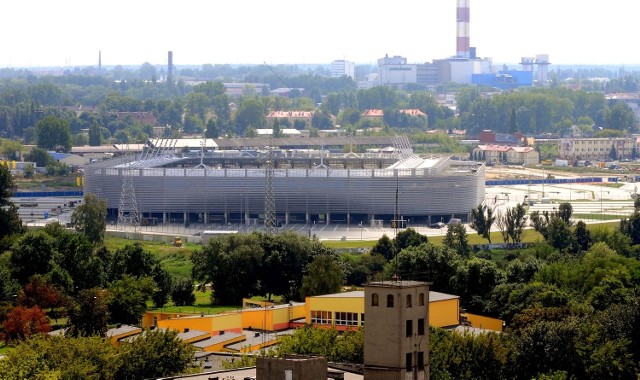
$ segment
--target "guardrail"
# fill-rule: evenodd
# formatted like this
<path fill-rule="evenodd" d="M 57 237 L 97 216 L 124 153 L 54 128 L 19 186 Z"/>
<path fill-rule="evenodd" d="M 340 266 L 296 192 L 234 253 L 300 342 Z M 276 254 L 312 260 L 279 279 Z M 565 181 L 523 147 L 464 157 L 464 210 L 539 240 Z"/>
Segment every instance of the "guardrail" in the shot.
<path fill-rule="evenodd" d="M 26 198 L 49 197 L 83 197 L 85 193 L 81 190 L 76 190 L 74 191 L 50 191 L 28 192 L 17 192 L 11 196 L 15 197 Z"/>
<path fill-rule="evenodd" d="M 553 179 L 529 179 L 507 180 L 491 180 L 485 181 L 485 186 L 502 186 L 525 185 L 552 184 L 584 183 L 600 183 L 604 182 L 604 177 L 584 177 L 582 178 L 575 178 Z M 608 182 L 618 182 L 618 177 L 607 177 Z"/>

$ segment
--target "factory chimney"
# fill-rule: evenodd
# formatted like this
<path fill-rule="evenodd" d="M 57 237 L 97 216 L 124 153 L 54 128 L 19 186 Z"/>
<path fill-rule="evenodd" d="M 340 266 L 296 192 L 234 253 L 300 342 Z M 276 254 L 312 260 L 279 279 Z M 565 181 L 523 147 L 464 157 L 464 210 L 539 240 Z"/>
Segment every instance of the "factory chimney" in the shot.
<path fill-rule="evenodd" d="M 167 77 L 172 79 L 173 77 L 173 53 L 172 51 L 168 51 L 168 75 Z"/>
<path fill-rule="evenodd" d="M 457 44 L 456 57 L 465 58 L 470 58 L 470 8 L 469 6 L 470 0 L 457 0 Z"/>
<path fill-rule="evenodd" d="M 99 56 L 98 69 L 98 73 L 101 73 L 102 71 L 101 53 L 101 50 L 99 50 Z"/>

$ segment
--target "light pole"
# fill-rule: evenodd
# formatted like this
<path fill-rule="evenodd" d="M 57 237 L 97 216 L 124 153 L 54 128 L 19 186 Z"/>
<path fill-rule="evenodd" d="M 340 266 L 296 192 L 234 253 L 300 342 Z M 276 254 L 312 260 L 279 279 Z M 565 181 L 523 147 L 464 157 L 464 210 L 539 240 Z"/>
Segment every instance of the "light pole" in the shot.
<path fill-rule="evenodd" d="M 360 239 L 362 242 L 363 237 L 362 239 L 362 227 L 363 229 L 362 220 L 359 224 L 360 232 Z"/>

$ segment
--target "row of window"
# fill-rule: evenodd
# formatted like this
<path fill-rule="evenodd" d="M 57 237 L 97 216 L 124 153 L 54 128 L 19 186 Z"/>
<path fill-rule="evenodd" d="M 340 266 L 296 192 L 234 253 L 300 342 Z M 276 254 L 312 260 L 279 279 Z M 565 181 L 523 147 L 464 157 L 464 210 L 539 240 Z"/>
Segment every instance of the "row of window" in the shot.
<path fill-rule="evenodd" d="M 335 325 L 348 326 L 353 326 L 364 325 L 365 318 L 364 313 L 360 313 L 360 321 L 358 321 L 358 313 L 350 312 L 335 312 L 335 322 L 333 319 L 333 312 L 329 311 L 322 311 L 312 310 L 310 313 L 311 318 L 310 319 L 312 324 L 330 324 L 335 323 Z"/>
<path fill-rule="evenodd" d="M 424 353 L 422 352 L 416 352 L 412 353 L 406 353 L 406 371 L 408 372 L 412 372 L 414 368 L 413 365 L 413 359 L 415 353 L 417 357 L 416 360 L 416 370 L 424 370 Z"/>
<path fill-rule="evenodd" d="M 376 292 L 371 295 L 371 306 L 375 307 L 379 306 L 379 296 Z M 391 293 L 387 295 L 386 303 L 387 307 L 392 308 L 394 307 L 394 297 Z M 418 306 L 425 306 L 425 297 L 424 293 L 420 293 L 418 297 Z M 408 294 L 410 295 L 406 295 L 405 304 L 407 308 L 412 308 L 412 295 Z"/>
<path fill-rule="evenodd" d="M 421 336 L 425 335 L 425 319 L 420 317 L 417 321 L 417 336 Z M 413 336 L 413 320 L 406 320 L 406 337 L 410 337 Z"/>

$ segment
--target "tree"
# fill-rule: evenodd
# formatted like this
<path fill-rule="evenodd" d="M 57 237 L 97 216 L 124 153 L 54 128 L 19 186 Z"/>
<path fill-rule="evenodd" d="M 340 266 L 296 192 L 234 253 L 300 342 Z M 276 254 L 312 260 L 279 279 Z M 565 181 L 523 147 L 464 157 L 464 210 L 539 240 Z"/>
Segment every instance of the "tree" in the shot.
<path fill-rule="evenodd" d="M 22 233 L 24 229 L 18 213 L 18 207 L 9 199 L 12 195 L 14 183 L 13 182 L 13 178 L 8 167 L 0 164 L 0 240 L 9 235 Z"/>
<path fill-rule="evenodd" d="M 455 290 L 454 294 L 461 295 L 461 302 L 472 312 L 481 313 L 484 309 L 489 296 L 495 287 L 502 282 L 504 277 L 503 273 L 497 266 L 495 262 L 477 257 L 474 257 L 457 265 L 455 274 L 452 276 L 451 281 Z"/>
<path fill-rule="evenodd" d="M 561 203 L 558 207 L 558 210 L 556 214 L 566 225 L 570 227 L 572 225 L 571 218 L 573 211 L 572 205 L 568 202 L 563 202 L 565 203 Z"/>
<path fill-rule="evenodd" d="M 193 349 L 177 337 L 177 332 L 170 330 L 157 330 L 146 332 L 130 343 L 121 345 L 117 347 L 111 344 L 109 340 L 98 337 L 83 337 L 37 336 L 25 341 L 21 342 L 0 361 L 0 372 L 4 379 L 34 379 L 38 380 L 53 379 L 133 379 L 158 378 L 194 372 Z"/>
<path fill-rule="evenodd" d="M 33 335 L 41 333 L 46 333 L 51 331 L 51 326 L 44 312 L 37 306 L 31 308 L 27 308 L 20 306 L 16 306 L 9 311 L 5 320 L 2 325 L 2 337 L 6 344 L 11 341 L 16 340 L 23 340 L 27 339 Z"/>
<path fill-rule="evenodd" d="M 149 378 L 158 378 L 181 374 L 187 372 L 194 368 L 193 360 L 194 348 L 188 343 L 179 338 L 176 331 L 170 329 L 147 331 L 141 336 L 130 343 L 120 347 L 120 353 L 114 357 L 113 370 L 112 375 L 114 379 L 124 379 L 141 380 Z"/>
<path fill-rule="evenodd" d="M 631 239 L 631 243 L 634 245 L 640 244 L 640 212 L 636 210 L 628 219 L 622 219 L 620 223 L 619 229 L 622 233 L 626 235 Z"/>
<path fill-rule="evenodd" d="M 541 215 L 540 212 L 536 210 L 531 213 L 530 218 L 530 223 L 534 230 L 541 234 L 546 242 L 549 236 L 549 226 L 551 217 L 548 211 L 544 211 Z"/>
<path fill-rule="evenodd" d="M 241 298 L 256 295 L 259 290 L 260 265 L 264 257 L 264 250 L 260 243 L 260 234 L 254 234 L 248 235 L 238 234 L 213 239 L 205 246 L 192 254 L 193 267 L 192 272 L 192 277 L 203 284 L 212 283 L 212 302 L 229 305 L 237 303 Z"/>
<path fill-rule="evenodd" d="M 97 288 L 81 290 L 68 311 L 68 319 L 69 329 L 67 334 L 71 336 L 105 336 L 108 329 L 109 313 L 109 302 L 110 294 L 105 290 Z"/>
<path fill-rule="evenodd" d="M 265 123 L 264 106 L 258 97 L 251 97 L 250 98 L 243 100 L 236 112 L 235 120 L 238 134 L 244 134 L 245 129 L 252 127 L 256 129 L 263 127 Z"/>
<path fill-rule="evenodd" d="M 410 247 L 415 247 L 428 242 L 427 236 L 419 233 L 413 228 L 408 228 L 398 232 L 395 238 L 395 243 L 396 251 L 400 252 L 404 249 Z"/>
<path fill-rule="evenodd" d="M 60 305 L 62 298 L 62 294 L 51 284 L 47 280 L 44 276 L 39 275 L 35 275 L 30 278 L 29 283 L 27 283 L 18 295 L 18 304 L 22 306 L 29 307 L 39 306 L 42 309 L 53 308 Z"/>
<path fill-rule="evenodd" d="M 171 297 L 173 301 L 176 306 L 187 306 L 195 304 L 195 300 L 193 280 L 189 278 L 182 278 L 175 281 L 172 288 L 171 293 Z"/>
<path fill-rule="evenodd" d="M 395 248 L 394 244 L 390 238 L 386 234 L 382 234 L 384 235 L 379 239 L 371 250 L 371 254 L 377 254 L 381 255 L 388 261 L 392 260 L 394 256 L 395 252 Z"/>
<path fill-rule="evenodd" d="M 460 223 L 457 224 L 449 225 L 447 231 L 445 238 L 443 240 L 443 245 L 450 247 L 456 251 L 460 255 L 464 257 L 468 257 L 470 253 L 470 247 L 468 243 L 468 239 L 465 226 Z"/>
<path fill-rule="evenodd" d="M 478 235 L 482 236 L 488 240 L 489 244 L 491 244 L 491 228 L 495 220 L 495 216 L 493 216 L 493 209 L 489 208 L 485 205 L 477 205 L 479 206 L 471 211 L 472 221 L 470 227 L 477 231 Z"/>
<path fill-rule="evenodd" d="M 89 138 L 88 142 L 90 146 L 100 146 L 102 137 L 101 130 L 100 126 L 95 122 L 94 122 L 89 129 Z"/>
<path fill-rule="evenodd" d="M 220 129 L 218 125 L 217 124 L 215 119 L 212 118 L 208 120 L 206 127 L 205 137 L 208 138 L 218 138 L 220 135 Z"/>
<path fill-rule="evenodd" d="M 320 254 L 328 254 L 332 252 L 315 239 L 310 239 L 294 233 L 287 232 L 274 235 L 260 235 L 260 245 L 264 251 L 264 255 L 258 279 L 260 283 L 260 289 L 263 293 L 267 293 L 270 297 L 278 294 L 283 296 L 286 301 L 300 299 L 299 290 L 302 285 L 304 276 L 308 271 L 309 264 L 313 261 L 314 257 Z M 280 273 L 279 276 L 271 276 L 276 272 Z"/>
<path fill-rule="evenodd" d="M 171 275 L 160 265 L 155 265 L 153 269 L 153 279 L 156 285 L 152 296 L 152 300 L 156 308 L 160 308 L 164 306 L 168 301 L 174 287 L 174 281 Z"/>
<path fill-rule="evenodd" d="M 452 292 L 451 279 L 456 272 L 460 257 L 455 250 L 447 246 L 439 246 L 437 247 L 430 243 L 426 243 L 416 247 L 410 247 L 399 253 L 393 263 L 389 263 L 387 267 L 394 266 L 393 270 L 400 274 L 403 279 L 407 279 L 432 282 L 432 290 L 444 292 Z"/>
<path fill-rule="evenodd" d="M 609 154 L 609 158 L 614 161 L 617 160 L 618 156 L 617 151 L 614 144 L 613 146 L 612 144 Z"/>
<path fill-rule="evenodd" d="M 300 291 L 301 296 L 304 300 L 305 297 L 339 292 L 344 283 L 344 272 L 335 255 L 318 255 L 309 266 L 307 275 L 303 278 L 303 282 Z"/>
<path fill-rule="evenodd" d="M 506 217 L 506 213 L 504 213 L 499 211 L 496 215 L 495 223 L 500 232 L 501 235 L 504 243 L 508 243 L 509 241 L 509 234 Z"/>
<path fill-rule="evenodd" d="M 505 217 L 507 228 L 508 234 L 511 239 L 513 243 L 520 243 L 522 239 L 522 236 L 526 222 L 526 211 L 521 204 L 517 204 L 516 206 L 507 210 Z"/>
<path fill-rule="evenodd" d="M 43 231 L 30 231 L 23 235 L 16 241 L 11 250 L 11 255 L 9 259 L 13 277 L 21 284 L 26 284 L 31 276 L 38 274 L 48 274 L 52 267 L 51 263 L 54 253 L 54 240 Z"/>
<path fill-rule="evenodd" d="M 71 222 L 74 226 L 76 231 L 80 232 L 89 238 L 95 245 L 100 244 L 103 240 L 106 229 L 106 224 L 107 206 L 105 200 L 100 200 L 95 194 L 86 194 L 82 204 L 76 207 L 76 208 L 71 216 Z"/>
<path fill-rule="evenodd" d="M 153 295 L 154 281 L 149 277 L 134 278 L 126 274 L 122 279 L 112 282 L 109 286 L 109 292 L 111 296 L 109 304 L 109 315 L 111 323 L 122 323 L 138 325 L 147 308 L 146 303 Z"/>
<path fill-rule="evenodd" d="M 569 227 L 564 221 L 563 219 L 555 216 L 551 218 L 548 228 L 548 237 L 547 242 L 552 246 L 557 249 L 561 251 L 572 246 L 572 240 L 573 236 Z"/>
<path fill-rule="evenodd" d="M 593 242 L 590 231 L 586 228 L 586 224 L 580 220 L 576 225 L 574 232 L 574 236 L 573 241 L 575 242 L 575 246 L 574 253 L 578 253 L 586 251 L 590 248 Z"/>
<path fill-rule="evenodd" d="M 71 136 L 69 124 L 66 120 L 51 115 L 45 117 L 36 123 L 38 147 L 50 150 L 58 151 L 69 152 L 71 148 Z"/>

